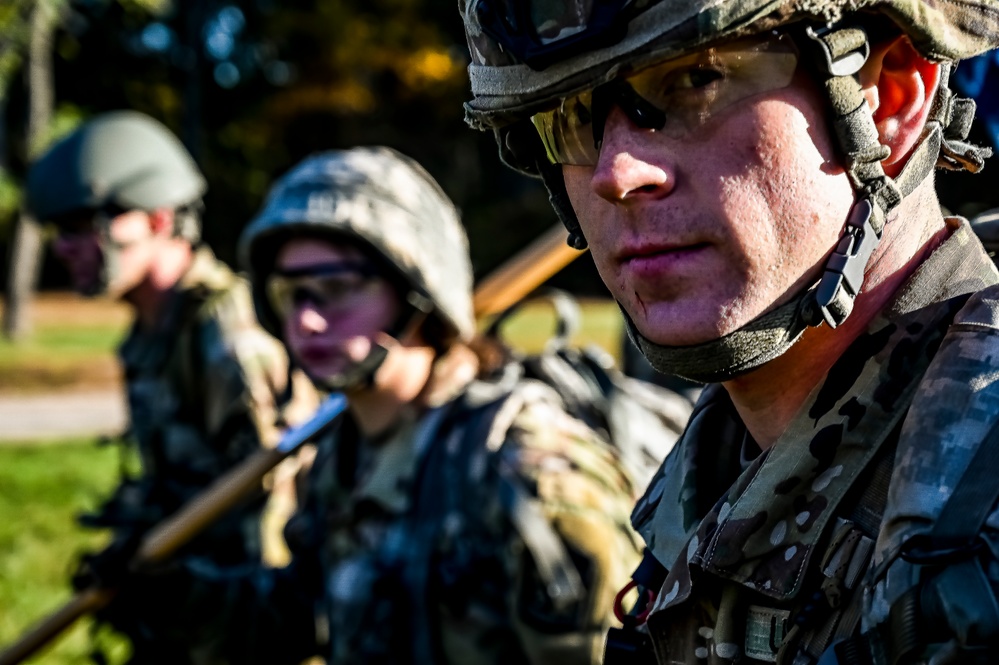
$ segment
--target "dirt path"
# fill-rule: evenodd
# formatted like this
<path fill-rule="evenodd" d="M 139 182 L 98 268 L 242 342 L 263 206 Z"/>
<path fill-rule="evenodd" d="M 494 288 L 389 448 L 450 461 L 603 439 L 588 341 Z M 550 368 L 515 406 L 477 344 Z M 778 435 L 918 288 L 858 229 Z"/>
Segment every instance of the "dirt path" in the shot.
<path fill-rule="evenodd" d="M 0 443 L 36 441 L 66 438 L 82 438 L 120 434 L 125 427 L 126 413 L 124 395 L 118 390 L 90 390 L 28 395 L 0 395 Z"/>

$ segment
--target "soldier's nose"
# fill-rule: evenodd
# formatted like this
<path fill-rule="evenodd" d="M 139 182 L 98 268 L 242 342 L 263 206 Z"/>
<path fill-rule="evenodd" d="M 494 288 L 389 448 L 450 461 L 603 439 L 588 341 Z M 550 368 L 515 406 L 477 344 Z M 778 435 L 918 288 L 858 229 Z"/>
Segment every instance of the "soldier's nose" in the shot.
<path fill-rule="evenodd" d="M 623 204 L 664 197 L 672 191 L 676 179 L 672 170 L 664 166 L 651 139 L 653 131 L 635 126 L 620 109 L 615 108 L 607 117 L 599 157 L 592 176 L 591 185 L 595 193 L 611 203 Z"/>
<path fill-rule="evenodd" d="M 328 323 L 325 317 L 310 305 L 304 305 L 297 310 L 296 314 L 299 331 L 304 334 L 319 334 L 325 332 L 328 327 Z"/>

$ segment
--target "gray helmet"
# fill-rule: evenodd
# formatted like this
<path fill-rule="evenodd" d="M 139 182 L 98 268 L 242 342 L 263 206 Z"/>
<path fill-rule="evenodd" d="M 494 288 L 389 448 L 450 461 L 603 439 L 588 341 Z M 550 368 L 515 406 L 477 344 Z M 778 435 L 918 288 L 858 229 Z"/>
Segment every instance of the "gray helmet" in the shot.
<path fill-rule="evenodd" d="M 293 235 L 332 235 L 369 249 L 395 269 L 411 290 L 409 301 L 419 300 L 444 327 L 447 338 L 469 339 L 475 332 L 471 293 L 472 276 L 467 239 L 456 208 L 433 178 L 415 161 L 387 147 L 366 147 L 320 153 L 301 162 L 273 186 L 262 210 L 243 232 L 239 243 L 239 258 L 251 276 L 257 314 L 264 327 L 274 334 L 280 334 L 280 323 L 263 294 L 264 280 L 273 267 L 276 252 L 285 239 Z"/>
<path fill-rule="evenodd" d="M 121 210 L 167 208 L 179 209 L 199 203 L 207 188 L 206 182 L 190 155 L 178 139 L 162 124 L 143 114 L 131 111 L 117 111 L 100 115 L 87 122 L 56 144 L 32 165 L 27 178 L 27 205 L 42 220 L 56 220 L 76 212 L 114 207 Z M 178 223 L 178 233 L 190 239 L 191 230 Z"/>
<path fill-rule="evenodd" d="M 541 176 L 550 192 L 553 205 L 569 232 L 569 244 L 581 249 L 587 245 L 565 190 L 560 165 L 549 163 L 530 117 L 580 92 L 596 88 L 643 67 L 727 41 L 782 28 L 788 30 L 824 88 L 831 107 L 831 123 L 858 199 L 819 284 L 720 340 L 688 347 L 666 347 L 647 339 L 628 321 L 628 331 L 657 370 L 700 381 L 720 381 L 751 370 L 785 352 L 808 327 L 825 323 L 834 328 L 845 321 L 862 286 L 866 264 L 880 240 L 889 214 L 937 166 L 978 171 L 991 151 L 967 143 L 975 103 L 954 97 L 947 86 L 951 63 L 999 46 L 999 2 L 995 0 L 650 0 L 458 0 L 473 61 L 469 67 L 473 99 L 466 104 L 466 118 L 473 127 L 494 130 L 504 162 L 522 171 Z M 870 54 L 869 28 L 891 23 L 909 38 L 924 57 L 943 64 L 942 81 L 923 139 L 897 178 L 887 177 L 880 163 L 888 156 L 856 76 Z"/>

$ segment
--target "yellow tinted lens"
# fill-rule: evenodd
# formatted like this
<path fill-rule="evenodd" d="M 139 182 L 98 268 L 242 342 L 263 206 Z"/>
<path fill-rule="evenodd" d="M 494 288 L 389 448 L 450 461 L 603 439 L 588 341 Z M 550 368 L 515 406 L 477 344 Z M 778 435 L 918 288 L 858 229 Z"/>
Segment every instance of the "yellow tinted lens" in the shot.
<path fill-rule="evenodd" d="M 294 278 L 290 278 L 282 275 L 272 275 L 266 280 L 265 291 L 269 304 L 277 315 L 282 319 L 287 318 L 292 312 L 295 306 L 292 296 Z"/>
<path fill-rule="evenodd" d="M 797 52 L 789 37 L 747 43 L 743 41 L 712 49 L 645 69 L 626 79 L 638 95 L 666 113 L 666 123 L 660 131 L 674 138 L 684 138 L 695 133 L 714 117 L 732 105 L 756 95 L 786 87 L 792 80 L 798 61 Z"/>
<path fill-rule="evenodd" d="M 327 311 L 334 311 L 355 306 L 360 301 L 366 298 L 373 286 L 378 283 L 377 279 L 354 272 L 341 272 L 331 275 L 291 275 L 276 274 L 269 276 L 265 289 L 268 300 L 275 312 L 282 318 L 286 318 L 302 305 L 309 304 Z"/>
<path fill-rule="evenodd" d="M 755 95 L 785 87 L 790 84 L 798 63 L 798 52 L 788 36 L 772 36 L 765 40 L 742 40 L 665 62 L 640 70 L 624 79 L 635 93 L 666 114 L 665 126 L 657 130 L 673 138 L 686 138 L 694 134 L 719 113 L 732 105 Z M 559 107 L 531 116 L 551 163 L 571 165 L 594 165 L 598 157 L 598 150 L 593 142 L 592 92 L 588 91 L 561 101 Z"/>
<path fill-rule="evenodd" d="M 596 162 L 598 151 L 594 144 L 591 109 L 593 97 L 589 91 L 579 95 L 563 100 L 558 108 L 532 116 L 532 121 L 541 137 L 549 159 L 553 163 L 577 165 L 591 165 Z"/>

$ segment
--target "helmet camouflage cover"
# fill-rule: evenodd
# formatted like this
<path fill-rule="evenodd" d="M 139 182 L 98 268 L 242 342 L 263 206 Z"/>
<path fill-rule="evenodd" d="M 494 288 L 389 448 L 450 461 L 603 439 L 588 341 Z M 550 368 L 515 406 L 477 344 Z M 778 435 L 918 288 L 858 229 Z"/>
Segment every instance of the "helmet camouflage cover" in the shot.
<path fill-rule="evenodd" d="M 920 53 L 932 61 L 957 61 L 999 46 L 999 3 L 993 0 L 622 0 L 603 2 L 599 0 L 459 0 L 472 59 L 469 69 L 473 99 L 466 106 L 467 119 L 474 127 L 495 129 L 525 117 L 557 100 L 615 77 L 623 67 L 635 68 L 697 49 L 708 43 L 755 34 L 800 20 L 832 24 L 855 12 L 886 15 L 908 35 Z M 523 62 L 490 35 L 490 26 L 502 12 L 531 16 L 521 23 L 525 39 L 542 48 L 580 35 L 575 48 L 549 49 L 553 54 L 532 66 Z M 603 5 L 616 5 L 613 16 L 601 11 Z M 588 24 L 592 18 L 602 24 L 598 30 Z"/>
<path fill-rule="evenodd" d="M 259 215 L 249 225 L 240 239 L 240 259 L 253 277 L 255 303 L 262 323 L 274 334 L 280 330 L 279 322 L 263 294 L 263 281 L 271 269 L 282 240 L 292 235 L 328 235 L 360 243 L 395 268 L 418 296 L 431 302 L 435 314 L 453 335 L 468 340 L 475 332 L 471 295 L 472 276 L 467 239 L 456 208 L 433 178 L 415 161 L 387 147 L 366 147 L 321 153 L 300 163 L 274 185 Z"/>

